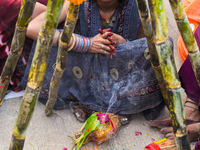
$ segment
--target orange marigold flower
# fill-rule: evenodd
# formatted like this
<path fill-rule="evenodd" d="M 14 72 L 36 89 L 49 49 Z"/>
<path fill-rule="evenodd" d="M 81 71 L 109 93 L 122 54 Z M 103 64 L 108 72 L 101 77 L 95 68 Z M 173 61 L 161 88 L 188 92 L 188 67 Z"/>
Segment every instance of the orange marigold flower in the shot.
<path fill-rule="evenodd" d="M 75 4 L 75 5 L 79 5 L 83 3 L 85 0 L 67 0 L 69 1 Z"/>

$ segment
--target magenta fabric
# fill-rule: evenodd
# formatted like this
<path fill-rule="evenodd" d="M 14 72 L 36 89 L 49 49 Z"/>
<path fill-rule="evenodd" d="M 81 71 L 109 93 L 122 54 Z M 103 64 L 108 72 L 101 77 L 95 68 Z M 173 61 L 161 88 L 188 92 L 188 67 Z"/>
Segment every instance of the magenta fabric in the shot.
<path fill-rule="evenodd" d="M 36 1 L 42 4 L 47 5 L 48 1 L 49 0 L 38 0 Z"/>
<path fill-rule="evenodd" d="M 20 0 L 1 0 L 1 4 L 0 9 L 1 10 L 0 17 L 0 75 L 2 71 L 7 58 L 10 51 L 11 44 L 15 28 L 15 26 L 18 16 L 21 6 L 22 1 Z M 26 38 L 23 51 L 20 57 L 14 73 L 12 78 L 10 82 L 11 87 L 12 85 L 12 90 L 17 91 L 21 89 L 18 86 L 18 85 L 22 78 L 27 64 L 29 55 L 31 50 L 32 44 L 32 40 L 28 38 Z M 43 3 L 41 4 L 46 4 L 48 0 L 38 0 L 38 2 Z"/>
<path fill-rule="evenodd" d="M 195 145 L 195 150 L 200 150 L 200 141 L 198 141 Z"/>
<path fill-rule="evenodd" d="M 197 81 L 193 70 L 192 67 L 189 57 L 188 55 L 186 59 L 184 62 L 179 71 L 179 75 L 181 82 L 183 88 L 184 88 L 188 98 L 189 98 L 198 104 L 199 107 L 200 105 L 200 88 Z M 196 30 L 194 34 L 195 37 L 198 45 L 200 48 L 200 25 Z"/>
<path fill-rule="evenodd" d="M 200 25 L 199 25 L 194 34 L 195 37 L 199 48 L 200 48 Z"/>

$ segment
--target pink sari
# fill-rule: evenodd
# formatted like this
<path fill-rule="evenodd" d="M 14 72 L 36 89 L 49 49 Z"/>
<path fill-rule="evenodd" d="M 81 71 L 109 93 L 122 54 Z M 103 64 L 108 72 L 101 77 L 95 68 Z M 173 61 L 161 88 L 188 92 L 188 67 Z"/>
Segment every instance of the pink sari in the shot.
<path fill-rule="evenodd" d="M 11 44 L 13 35 L 14 34 L 15 26 L 17 20 L 21 5 L 21 0 L 1 0 L 1 4 L 0 23 L 0 75 L 2 71 L 7 58 L 10 51 Z M 24 73 L 28 60 L 28 59 L 32 45 L 32 40 L 28 38 L 26 38 L 24 48 L 22 53 L 20 57 L 14 73 L 12 78 L 10 82 L 10 84 L 12 88 L 12 90 L 17 91 L 21 90 L 21 88 L 17 85 L 20 83 Z M 39 2 L 45 5 L 47 4 L 48 0 L 36 0 Z"/>

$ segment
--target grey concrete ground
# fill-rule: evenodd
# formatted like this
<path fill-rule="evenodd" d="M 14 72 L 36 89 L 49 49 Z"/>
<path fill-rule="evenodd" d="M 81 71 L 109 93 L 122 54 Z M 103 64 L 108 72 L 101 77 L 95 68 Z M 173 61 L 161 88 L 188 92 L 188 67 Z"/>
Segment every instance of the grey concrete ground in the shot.
<path fill-rule="evenodd" d="M 57 113 L 50 117 L 45 117 L 44 110 L 45 106 L 39 102 L 36 105 L 34 113 L 26 136 L 26 140 L 24 150 L 61 150 L 65 147 L 70 149 L 74 142 L 67 136 L 69 135 L 73 136 L 76 131 L 82 126 L 73 116 L 72 112 L 68 109 L 63 110 L 59 111 L 53 111 Z M 98 146 L 98 150 L 141 150 L 153 140 L 160 140 L 165 137 L 161 134 L 160 135 L 159 129 L 150 127 L 148 125 L 148 121 L 145 120 L 142 114 L 132 115 L 132 121 L 127 125 L 121 128 L 118 133 L 114 137 L 102 145 Z M 8 150 L 14 125 L 18 112 L 22 98 L 23 97 L 16 98 L 5 100 L 0 110 L 0 150 Z M 179 69 L 182 63 L 179 58 L 176 44 L 179 33 L 170 7 L 168 1 L 164 0 L 165 2 L 167 16 L 168 20 L 169 34 L 174 40 L 174 52 L 177 69 Z M 90 143 L 83 146 L 83 149 L 87 149 L 90 150 L 95 149 L 94 143 Z M 162 112 L 159 118 L 163 118 L 170 115 L 166 107 Z M 135 132 L 141 132 L 142 134 L 137 136 L 136 137 Z M 185 99 L 185 95 L 183 91 L 183 96 Z"/>

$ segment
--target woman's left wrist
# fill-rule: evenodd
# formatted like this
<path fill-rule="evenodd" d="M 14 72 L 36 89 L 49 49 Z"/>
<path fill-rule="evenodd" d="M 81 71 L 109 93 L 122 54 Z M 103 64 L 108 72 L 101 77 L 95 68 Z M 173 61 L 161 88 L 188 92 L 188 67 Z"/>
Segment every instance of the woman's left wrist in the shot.
<path fill-rule="evenodd" d="M 93 44 L 93 38 L 85 37 L 75 34 L 74 35 L 75 42 L 74 45 L 72 49 L 72 51 L 76 52 L 85 53 L 90 52 L 91 48 Z"/>

